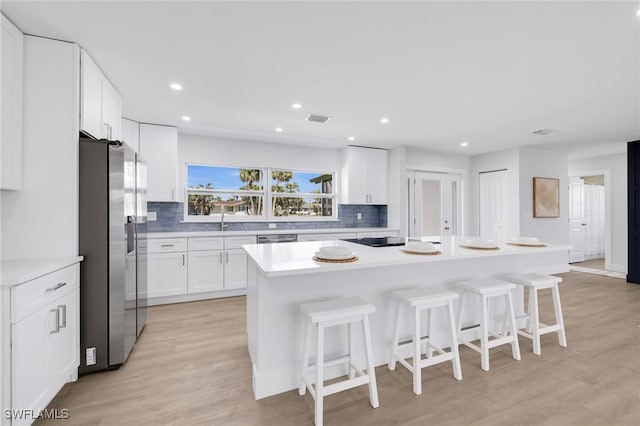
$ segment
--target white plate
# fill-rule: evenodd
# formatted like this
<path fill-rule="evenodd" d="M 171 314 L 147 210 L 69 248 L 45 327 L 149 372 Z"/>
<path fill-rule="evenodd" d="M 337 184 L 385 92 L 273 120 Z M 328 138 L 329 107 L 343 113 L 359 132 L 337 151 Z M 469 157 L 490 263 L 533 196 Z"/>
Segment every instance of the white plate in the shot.
<path fill-rule="evenodd" d="M 547 245 L 544 243 L 539 241 L 537 242 L 527 242 L 514 240 L 510 240 L 506 242 L 513 244 L 523 246 L 539 247 Z"/>
<path fill-rule="evenodd" d="M 340 253 L 335 253 L 321 252 L 319 251 L 314 254 L 314 256 L 320 259 L 331 260 L 346 260 L 354 258 L 356 256 L 354 252 Z"/>
<path fill-rule="evenodd" d="M 468 241 L 465 241 L 460 244 L 461 246 L 470 248 L 487 249 L 491 249 L 498 248 L 498 245 L 492 241 L 472 240 Z"/>
<path fill-rule="evenodd" d="M 526 244 L 539 244 L 541 243 L 538 237 L 514 237 L 509 240 L 509 242 L 515 243 Z"/>
<path fill-rule="evenodd" d="M 430 243 L 415 243 L 408 242 L 401 250 L 409 251 L 419 253 L 433 253 L 439 251 L 439 248 L 434 245 Z"/>

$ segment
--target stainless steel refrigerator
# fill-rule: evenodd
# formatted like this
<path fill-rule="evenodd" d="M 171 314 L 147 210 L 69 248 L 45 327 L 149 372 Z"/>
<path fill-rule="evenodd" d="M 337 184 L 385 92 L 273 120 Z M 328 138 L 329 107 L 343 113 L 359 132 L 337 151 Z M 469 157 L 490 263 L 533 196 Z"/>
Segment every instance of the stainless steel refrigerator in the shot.
<path fill-rule="evenodd" d="M 147 290 L 146 275 L 146 167 L 133 150 L 122 142 L 81 138 L 79 145 L 79 253 L 85 258 L 81 264 L 80 355 L 79 374 L 116 368 L 125 362 L 146 322 Z"/>

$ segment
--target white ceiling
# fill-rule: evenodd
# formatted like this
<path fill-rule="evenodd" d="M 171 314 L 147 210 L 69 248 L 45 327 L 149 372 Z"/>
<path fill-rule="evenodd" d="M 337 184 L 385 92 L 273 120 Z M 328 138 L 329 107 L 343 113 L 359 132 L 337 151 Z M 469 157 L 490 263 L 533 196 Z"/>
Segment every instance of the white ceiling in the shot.
<path fill-rule="evenodd" d="M 537 145 L 570 152 L 624 150 L 624 142 L 640 139 L 640 19 L 636 14 L 640 2 L 301 2 L 22 2 L 2 1 L 1 10 L 25 33 L 77 42 L 88 51 L 123 96 L 123 115 L 139 121 L 177 125 L 183 132 L 207 134 L 308 145 L 337 147 L 349 144 L 383 147 L 406 145 L 444 152 L 475 154 L 520 145 Z M 325 125 L 304 121 L 309 112 L 333 116 Z M 180 82 L 185 88 L 180 94 L 168 89 L 171 82 Z M 542 128 L 554 131 L 548 136 L 531 135 L 531 131 Z M 289 105 L 299 101 L 304 107 L 296 112 Z M 378 119 L 388 115 L 390 123 L 382 126 Z M 193 117 L 189 124 L 180 119 L 183 114 Z M 284 128 L 284 133 L 274 133 L 275 126 Z M 461 141 L 469 141 L 468 148 L 460 148 Z"/>

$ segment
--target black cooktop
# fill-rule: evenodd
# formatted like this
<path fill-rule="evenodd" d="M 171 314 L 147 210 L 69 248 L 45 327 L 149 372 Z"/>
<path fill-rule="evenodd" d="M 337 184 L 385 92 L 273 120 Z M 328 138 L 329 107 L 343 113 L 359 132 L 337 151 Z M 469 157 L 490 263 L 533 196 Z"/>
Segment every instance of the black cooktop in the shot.
<path fill-rule="evenodd" d="M 405 239 L 396 237 L 386 237 L 384 238 L 372 238 L 350 239 L 344 239 L 344 241 L 360 244 L 372 247 L 404 246 L 405 244 Z"/>

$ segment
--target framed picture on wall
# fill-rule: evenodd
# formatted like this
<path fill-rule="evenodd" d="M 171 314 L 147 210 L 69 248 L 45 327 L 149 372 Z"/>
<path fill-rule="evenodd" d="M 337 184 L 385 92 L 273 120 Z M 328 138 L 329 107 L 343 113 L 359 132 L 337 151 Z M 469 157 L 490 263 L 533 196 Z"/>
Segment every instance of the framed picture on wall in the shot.
<path fill-rule="evenodd" d="M 533 217 L 538 218 L 559 218 L 559 179 L 552 178 L 533 177 Z"/>

